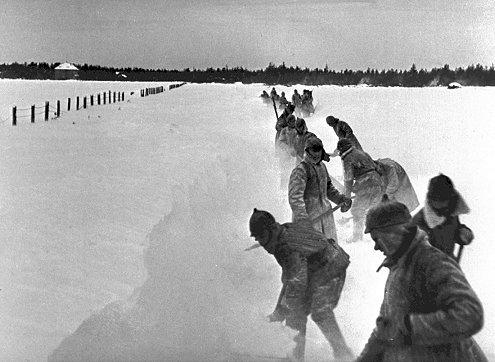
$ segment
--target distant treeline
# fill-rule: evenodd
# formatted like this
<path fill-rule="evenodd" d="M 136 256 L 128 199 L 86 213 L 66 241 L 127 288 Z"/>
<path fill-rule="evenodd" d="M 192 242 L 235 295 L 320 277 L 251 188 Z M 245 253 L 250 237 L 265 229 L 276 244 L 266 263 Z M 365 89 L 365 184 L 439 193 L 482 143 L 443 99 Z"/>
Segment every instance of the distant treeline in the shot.
<path fill-rule="evenodd" d="M 201 83 L 228 83 L 241 82 L 246 84 L 253 83 L 263 83 L 269 85 L 281 84 L 288 85 L 300 84 L 305 85 L 355 85 L 366 84 L 372 86 L 398 86 L 409 87 L 446 86 L 453 81 L 465 86 L 495 86 L 495 66 L 472 65 L 465 68 L 450 69 L 449 65 L 429 70 L 422 69 L 418 70 L 414 64 L 409 70 L 378 70 L 374 69 L 360 70 L 330 70 L 327 65 L 324 69 L 314 69 L 295 67 L 287 67 L 284 63 L 278 66 L 271 63 L 265 69 L 255 70 L 250 70 L 240 67 L 207 68 L 203 70 L 193 69 L 176 70 L 132 68 L 116 68 L 85 64 L 81 65 L 74 64 L 79 69 L 77 79 L 99 81 L 177 81 Z M 55 69 L 60 63 L 32 63 L 13 63 L 0 65 L 0 78 L 47 79 L 55 79 Z"/>

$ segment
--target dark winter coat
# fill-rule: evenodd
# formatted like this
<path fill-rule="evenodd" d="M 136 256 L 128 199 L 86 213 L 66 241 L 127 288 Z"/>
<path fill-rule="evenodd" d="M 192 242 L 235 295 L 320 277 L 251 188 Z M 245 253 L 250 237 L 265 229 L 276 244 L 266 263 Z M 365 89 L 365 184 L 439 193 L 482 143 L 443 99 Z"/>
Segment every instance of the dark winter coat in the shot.
<path fill-rule="evenodd" d="M 382 193 L 387 194 L 391 200 L 393 199 L 406 205 L 410 212 L 414 211 L 418 207 L 419 203 L 417 196 L 410 180 L 407 174 L 401 165 L 397 162 L 389 158 L 385 158 L 376 160 L 382 179 Z"/>
<path fill-rule="evenodd" d="M 335 133 L 339 139 L 345 138 L 349 140 L 354 148 L 361 150 L 363 150 L 363 149 L 353 132 L 352 128 L 345 122 L 340 120 L 339 119 L 333 127 Z"/>
<path fill-rule="evenodd" d="M 425 361 L 436 362 L 459 362 L 486 361 L 482 351 L 471 337 L 481 329 L 483 324 L 483 309 L 481 303 L 456 262 L 437 249 L 430 245 L 424 232 L 418 229 L 406 252 L 395 261 L 387 258 L 383 264 L 391 269 L 385 287 L 384 298 L 376 326 L 357 362 L 421 362 Z"/>
<path fill-rule="evenodd" d="M 454 254 L 455 244 L 463 245 L 470 242 L 461 240 L 460 233 L 461 229 L 467 229 L 472 234 L 471 230 L 465 225 L 460 223 L 459 216 L 461 214 L 469 213 L 469 208 L 460 194 L 454 213 L 452 215 L 445 217 L 441 217 L 435 214 L 426 200 L 425 205 L 413 218 L 412 223 L 416 225 L 427 233 L 431 244 L 453 258 L 454 258 Z"/>
<path fill-rule="evenodd" d="M 346 270 L 349 264 L 349 257 L 335 241 L 329 240 L 321 233 L 307 226 L 294 223 L 287 223 L 282 225 L 282 229 L 273 253 L 278 263 L 282 268 L 283 280 L 286 287 L 283 303 L 290 311 L 287 317 L 287 325 L 298 330 L 305 325 L 307 315 L 311 313 L 316 320 L 325 319 L 327 313 L 331 314 L 338 302 L 345 278 Z"/>
<path fill-rule="evenodd" d="M 297 222 L 303 220 L 312 221 L 315 229 L 325 234 L 326 238 L 331 238 L 337 241 L 337 236 L 331 201 L 338 205 L 344 201 L 344 197 L 333 185 L 325 165 L 321 162 L 316 165 L 312 164 L 309 160 L 303 160 L 292 171 L 289 181 L 289 201 L 293 214 L 293 221 Z M 322 217 L 318 217 L 324 214 Z"/>

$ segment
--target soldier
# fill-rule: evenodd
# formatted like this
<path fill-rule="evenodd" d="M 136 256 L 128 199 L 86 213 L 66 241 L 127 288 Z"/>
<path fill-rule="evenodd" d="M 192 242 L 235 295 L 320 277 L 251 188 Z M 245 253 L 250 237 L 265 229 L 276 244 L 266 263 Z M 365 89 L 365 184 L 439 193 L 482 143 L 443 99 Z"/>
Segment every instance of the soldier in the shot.
<path fill-rule="evenodd" d="M 275 144 L 277 145 L 280 134 L 283 128 L 287 127 L 287 118 L 291 115 L 293 114 L 295 108 L 293 104 L 289 104 L 284 110 L 280 116 L 278 117 L 275 128 L 276 130 Z"/>
<path fill-rule="evenodd" d="M 470 244 L 474 238 L 473 233 L 470 228 L 465 225 L 460 223 L 459 215 L 463 214 L 467 214 L 470 210 L 464 199 L 455 188 L 451 179 L 443 174 L 440 174 L 430 180 L 426 197 L 426 201 L 424 206 L 413 218 L 413 223 L 419 227 L 427 233 L 431 244 L 459 262 L 461 249 L 459 249 L 459 253 L 455 258 L 454 254 L 455 244 L 462 246 Z"/>
<path fill-rule="evenodd" d="M 333 116 L 329 116 L 325 118 L 327 123 L 330 127 L 332 127 L 339 140 L 345 138 L 349 140 L 354 148 L 362 151 L 363 149 L 353 132 L 352 128 L 345 122 Z M 338 155 L 338 151 L 336 150 L 330 155 L 334 157 Z"/>
<path fill-rule="evenodd" d="M 411 212 L 415 210 L 418 207 L 419 203 L 417 196 L 410 180 L 404 168 L 397 162 L 389 158 L 384 158 L 375 160 L 377 170 L 381 176 L 382 182 L 382 193 L 388 195 L 389 199 L 400 202 L 406 205 Z"/>
<path fill-rule="evenodd" d="M 294 222 L 303 221 L 309 222 L 314 228 L 327 236 L 327 237 L 337 241 L 337 235 L 331 202 L 341 206 L 341 211 L 346 212 L 351 208 L 352 202 L 349 196 L 342 195 L 334 186 L 331 180 L 325 165 L 321 161 L 329 158 L 320 139 L 315 136 L 307 139 L 305 146 L 305 154 L 303 160 L 293 170 L 290 176 L 289 183 L 289 203 L 292 209 Z"/>
<path fill-rule="evenodd" d="M 351 211 L 353 218 L 353 238 L 348 242 L 356 242 L 362 240 L 366 212 L 371 207 L 378 203 L 381 197 L 381 179 L 373 160 L 368 154 L 361 150 L 354 147 L 350 141 L 344 138 L 337 142 L 337 149 L 342 160 L 344 171 L 345 196 L 350 197 L 353 191 L 355 195 L 355 199 Z"/>
<path fill-rule="evenodd" d="M 339 361 L 349 361 L 354 358 L 352 352 L 347 345 L 338 325 L 333 311 L 337 305 L 345 282 L 346 270 L 349 264 L 349 256 L 334 240 L 328 239 L 323 235 L 310 227 L 293 223 L 278 224 L 269 212 L 254 209 L 249 223 L 251 235 L 267 252 L 273 255 L 278 263 L 282 268 L 282 277 L 285 283 L 281 300 L 287 312 L 285 316 L 286 325 L 298 332 L 294 340 L 296 345 L 289 360 L 300 362 L 304 361 L 306 327 L 308 314 L 312 318 L 332 347 L 335 359 Z"/>
<path fill-rule="evenodd" d="M 301 109 L 302 103 L 302 98 L 300 94 L 298 92 L 296 88 L 292 96 L 292 103 L 295 107 L 296 116 L 300 116 Z"/>
<path fill-rule="evenodd" d="M 278 140 L 279 146 L 283 152 L 285 152 L 287 156 L 294 157 L 296 155 L 294 146 L 297 133 L 295 127 L 296 117 L 292 114 L 287 117 L 287 127 L 283 128 L 281 132 Z"/>
<path fill-rule="evenodd" d="M 411 216 L 406 206 L 398 202 L 389 200 L 385 195 L 382 202 L 369 210 L 366 219 L 366 233 L 370 233 L 375 243 L 374 249 L 383 252 L 386 258 L 379 269 L 383 266 L 390 268 L 379 316 L 376 321 L 376 326 L 361 354 L 355 362 L 391 362 L 402 361 L 463 362 L 488 361 L 472 336 L 481 330 L 483 323 L 483 309 L 480 301 L 466 279 L 458 264 L 444 253 L 429 244 L 426 233 L 411 223 Z"/>
<path fill-rule="evenodd" d="M 296 155 L 296 165 L 302 161 L 304 157 L 305 149 L 304 151 L 306 141 L 311 137 L 316 137 L 315 133 L 309 132 L 305 120 L 302 118 L 296 118 L 295 128 L 297 133 L 295 138 L 294 147 Z"/>
<path fill-rule="evenodd" d="M 281 92 L 281 95 L 279 99 L 279 108 L 281 109 L 285 109 L 288 105 L 289 103 L 287 99 L 286 100 L 285 92 Z"/>

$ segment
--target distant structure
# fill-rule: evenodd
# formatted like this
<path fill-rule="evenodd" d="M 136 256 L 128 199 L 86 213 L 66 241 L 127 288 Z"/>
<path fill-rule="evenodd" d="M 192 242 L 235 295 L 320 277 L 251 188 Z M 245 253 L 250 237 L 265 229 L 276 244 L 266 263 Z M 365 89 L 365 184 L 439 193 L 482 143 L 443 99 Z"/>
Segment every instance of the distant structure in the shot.
<path fill-rule="evenodd" d="M 455 89 L 462 88 L 462 85 L 456 82 L 450 82 L 452 83 L 448 84 L 448 89 Z"/>
<path fill-rule="evenodd" d="M 77 79 L 78 77 L 78 71 L 79 69 L 72 64 L 68 63 L 62 63 L 54 69 L 55 71 L 55 79 L 58 80 Z"/>

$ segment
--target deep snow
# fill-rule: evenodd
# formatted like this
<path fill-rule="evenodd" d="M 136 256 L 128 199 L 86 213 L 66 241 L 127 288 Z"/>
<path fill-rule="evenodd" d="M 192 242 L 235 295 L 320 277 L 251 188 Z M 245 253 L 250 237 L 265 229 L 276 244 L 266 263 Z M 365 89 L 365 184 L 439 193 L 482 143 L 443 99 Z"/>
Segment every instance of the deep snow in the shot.
<path fill-rule="evenodd" d="M 285 189 L 279 189 L 278 165 L 273 155 L 274 111 L 258 98 L 264 85 L 190 85 L 141 99 L 136 95 L 120 103 L 67 112 L 58 119 L 11 127 L 8 120 L 0 125 L 0 213 L 1 217 L 0 292 L 0 361 L 14 361 L 73 360 L 110 359 L 157 359 L 186 361 L 241 360 L 244 353 L 284 356 L 291 346 L 291 331 L 263 320 L 275 304 L 280 286 L 280 271 L 273 258 L 260 249 L 249 252 L 242 251 L 252 243 L 246 226 L 253 207 L 267 209 L 281 222 L 291 219 Z M 475 231 L 475 244 L 466 248 L 461 265 L 485 306 L 485 328 L 475 338 L 494 361 L 495 297 L 490 279 L 493 254 L 490 225 L 494 197 L 488 187 L 494 183 L 495 167 L 490 158 L 495 150 L 492 140 L 495 89 L 471 87 L 453 90 L 442 88 L 409 89 L 323 86 L 312 88 L 318 111 L 306 120 L 311 131 L 319 135 L 329 150 L 335 148 L 336 138 L 323 121 L 330 113 L 350 123 L 366 151 L 375 158 L 392 157 L 406 168 L 421 201 L 429 178 L 441 172 L 451 176 L 473 211 L 461 219 Z M 352 262 L 343 294 L 336 312 L 346 338 L 357 355 L 370 334 L 381 301 L 387 270 L 374 273 L 381 259 L 367 236 L 364 243 L 349 245 L 344 242 L 351 232 L 350 227 L 337 224 L 341 244 L 350 253 Z M 9 109 L 20 98 L 23 105 L 77 95 L 96 93 L 95 88 L 118 90 L 124 85 L 128 91 L 162 84 L 18 81 L 1 80 L 0 85 L 2 120 L 8 119 Z M 308 360 L 326 360 L 332 352 L 310 321 Z M 327 167 L 338 179 L 342 174 L 340 161 L 333 159 Z M 280 87 L 276 89 L 290 95 L 294 88 Z M 70 96 L 66 87 L 76 87 Z"/>

